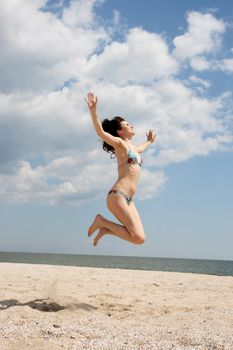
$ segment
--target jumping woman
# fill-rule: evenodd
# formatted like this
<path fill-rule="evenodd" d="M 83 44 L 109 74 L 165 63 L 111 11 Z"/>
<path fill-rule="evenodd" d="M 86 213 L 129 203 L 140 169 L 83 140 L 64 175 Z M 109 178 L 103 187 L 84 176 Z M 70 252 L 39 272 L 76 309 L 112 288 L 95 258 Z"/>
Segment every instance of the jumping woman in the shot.
<path fill-rule="evenodd" d="M 110 211 L 122 225 L 116 223 L 108 220 L 98 213 L 95 218 L 92 224 L 89 228 L 88 233 L 89 238 L 97 229 L 98 231 L 93 243 L 95 247 L 99 240 L 106 234 L 110 234 L 135 244 L 142 244 L 145 240 L 145 235 L 143 226 L 139 215 L 134 203 L 133 199 L 140 176 L 142 161 L 141 154 L 150 144 L 154 142 L 156 136 L 151 129 L 146 133 L 147 137 L 147 141 L 143 144 L 137 147 L 130 142 L 135 134 L 132 124 L 131 125 L 121 117 L 117 116 L 110 120 L 104 119 L 101 123 L 97 115 L 97 97 L 90 91 L 85 99 L 87 103 L 97 135 L 103 140 L 103 149 L 108 152 L 114 154 L 117 159 L 118 165 L 118 179 L 108 193 L 106 201 L 107 206 Z"/>

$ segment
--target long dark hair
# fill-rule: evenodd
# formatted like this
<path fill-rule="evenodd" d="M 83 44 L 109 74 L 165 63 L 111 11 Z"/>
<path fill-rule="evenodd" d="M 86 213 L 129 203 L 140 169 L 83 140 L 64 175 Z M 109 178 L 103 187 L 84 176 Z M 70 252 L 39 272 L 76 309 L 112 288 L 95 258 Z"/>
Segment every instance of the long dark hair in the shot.
<path fill-rule="evenodd" d="M 119 116 L 117 116 L 110 120 L 108 119 L 104 119 L 102 122 L 102 124 L 103 130 L 114 136 L 119 137 L 117 130 L 122 130 L 121 123 L 125 119 Z M 103 148 L 106 152 L 111 153 L 111 157 L 112 157 L 114 153 L 115 156 L 115 151 L 113 146 L 109 145 L 107 142 L 103 141 Z"/>

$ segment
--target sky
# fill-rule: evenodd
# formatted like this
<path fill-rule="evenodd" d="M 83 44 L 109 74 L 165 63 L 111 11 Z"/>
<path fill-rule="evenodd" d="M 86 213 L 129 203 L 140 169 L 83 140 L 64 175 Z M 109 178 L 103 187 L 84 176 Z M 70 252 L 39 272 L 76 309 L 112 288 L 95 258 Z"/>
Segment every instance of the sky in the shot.
<path fill-rule="evenodd" d="M 233 260 L 233 105 L 232 101 L 233 71 L 233 9 L 231 0 L 181 0 L 177 1 L 159 0 L 48 0 L 12 0 L 0 2 L 0 42 L 1 46 L 0 69 L 0 251 L 39 252 L 81 254 Z M 116 161 L 103 151 L 101 141 L 94 131 L 84 98 L 88 91 L 92 91 L 99 97 L 98 112 L 100 119 L 121 115 L 134 126 L 136 133 L 133 142 L 137 145 L 146 141 L 146 132 L 150 127 L 156 132 L 157 140 L 143 155 L 144 160 L 141 179 L 134 200 L 143 222 L 147 238 L 143 245 L 134 245 L 115 237 L 106 236 L 93 248 L 92 239 L 87 238 L 87 230 L 96 214 L 100 213 L 109 219 L 115 220 L 106 207 L 106 195 L 117 177 Z"/>

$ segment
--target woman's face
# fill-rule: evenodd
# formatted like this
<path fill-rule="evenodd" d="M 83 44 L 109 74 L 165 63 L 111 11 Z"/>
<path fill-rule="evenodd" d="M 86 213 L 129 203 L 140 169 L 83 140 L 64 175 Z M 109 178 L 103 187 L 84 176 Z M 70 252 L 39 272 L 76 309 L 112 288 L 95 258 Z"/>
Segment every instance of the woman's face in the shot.
<path fill-rule="evenodd" d="M 121 138 L 132 138 L 135 134 L 134 129 L 133 131 L 133 126 L 131 125 L 126 121 L 122 121 L 121 124 L 121 130 L 118 131 L 119 134 Z"/>

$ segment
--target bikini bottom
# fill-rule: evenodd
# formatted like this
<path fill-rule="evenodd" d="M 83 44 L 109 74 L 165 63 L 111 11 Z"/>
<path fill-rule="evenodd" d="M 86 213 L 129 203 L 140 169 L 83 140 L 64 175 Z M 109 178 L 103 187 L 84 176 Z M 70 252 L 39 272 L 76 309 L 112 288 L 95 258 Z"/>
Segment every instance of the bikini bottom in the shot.
<path fill-rule="evenodd" d="M 116 193 L 114 194 L 122 196 L 125 198 L 128 205 L 133 201 L 133 198 L 128 196 L 123 192 L 119 190 L 110 190 L 108 193 L 108 195 L 112 193 Z"/>

